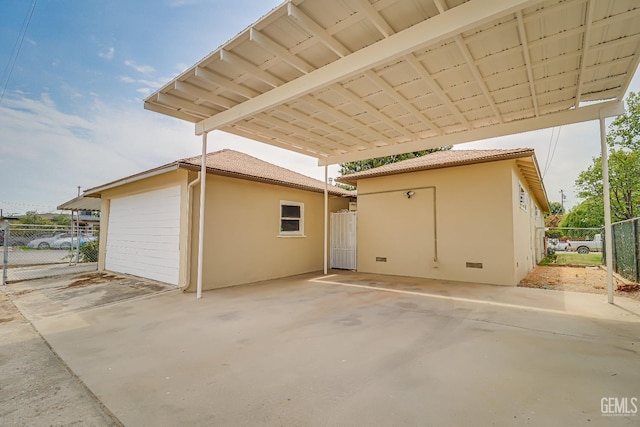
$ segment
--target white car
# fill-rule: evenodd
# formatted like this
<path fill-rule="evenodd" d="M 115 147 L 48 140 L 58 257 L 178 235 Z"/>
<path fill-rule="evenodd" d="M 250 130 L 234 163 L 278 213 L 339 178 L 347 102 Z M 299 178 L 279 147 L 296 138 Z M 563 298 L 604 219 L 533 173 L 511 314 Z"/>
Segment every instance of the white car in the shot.
<path fill-rule="evenodd" d="M 548 247 L 553 249 L 554 251 L 559 252 L 557 251 L 566 252 L 571 251 L 571 246 L 570 242 L 566 241 L 561 241 L 557 239 L 553 238 L 554 239 L 549 239 L 548 246 Z"/>
<path fill-rule="evenodd" d="M 38 238 L 30 241 L 27 245 L 30 248 L 47 249 L 51 249 L 52 245 L 56 240 L 64 238 L 71 237 L 71 234 L 67 233 L 59 233 L 48 237 Z"/>
<path fill-rule="evenodd" d="M 71 249 L 72 247 L 77 248 L 78 243 L 78 239 L 77 235 L 72 237 L 68 237 L 60 238 L 54 241 L 51 245 L 51 249 Z M 84 245 L 84 244 L 94 240 L 98 239 L 98 236 L 90 235 L 81 235 L 79 241 L 80 239 L 80 246 Z"/>

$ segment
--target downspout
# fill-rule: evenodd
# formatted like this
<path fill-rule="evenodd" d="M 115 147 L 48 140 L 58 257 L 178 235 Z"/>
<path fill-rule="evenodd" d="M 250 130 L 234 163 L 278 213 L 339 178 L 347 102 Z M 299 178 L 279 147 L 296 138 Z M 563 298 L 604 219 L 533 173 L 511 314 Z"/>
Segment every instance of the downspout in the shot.
<path fill-rule="evenodd" d="M 202 283 L 204 251 L 204 226 L 205 222 L 206 184 L 206 165 L 207 143 L 207 132 L 202 133 L 202 147 L 201 166 L 200 195 L 199 218 L 199 238 L 198 242 L 199 246 L 198 256 L 197 299 L 202 298 Z"/>
<path fill-rule="evenodd" d="M 193 188 L 200 182 L 201 176 L 201 172 L 198 172 L 197 178 L 188 184 L 187 201 L 187 210 L 188 208 L 187 216 L 188 224 L 187 228 L 189 237 L 188 241 L 189 243 L 187 247 L 187 264 L 188 266 L 186 276 L 186 284 L 180 289 L 184 290 L 188 288 L 191 282 L 191 256 L 192 252 L 190 243 L 192 240 L 193 235 L 192 222 L 192 218 L 193 214 L 192 210 L 193 198 Z"/>
<path fill-rule="evenodd" d="M 325 276 L 328 272 L 327 266 L 328 262 L 327 256 L 328 246 L 328 167 L 326 164 L 324 167 L 324 245 L 323 270 Z"/>
<path fill-rule="evenodd" d="M 599 120 L 600 126 L 601 151 L 602 161 L 603 196 L 604 204 L 605 228 L 605 252 L 607 275 L 607 283 L 608 303 L 614 304 L 613 287 L 613 263 L 612 254 L 613 250 L 612 243 L 613 238 L 612 227 L 610 197 L 610 189 L 608 163 L 608 154 L 606 140 L 605 118 L 601 115 Z"/>

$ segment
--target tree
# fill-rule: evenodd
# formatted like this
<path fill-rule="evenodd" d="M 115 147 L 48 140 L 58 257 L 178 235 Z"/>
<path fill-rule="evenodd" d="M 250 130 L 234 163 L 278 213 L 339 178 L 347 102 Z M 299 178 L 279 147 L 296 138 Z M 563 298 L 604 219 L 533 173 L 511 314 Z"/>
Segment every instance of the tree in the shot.
<path fill-rule="evenodd" d="M 563 215 L 564 211 L 563 206 L 561 202 L 550 202 L 550 215 Z"/>
<path fill-rule="evenodd" d="M 613 221 L 619 221 L 634 218 L 638 213 L 638 207 L 640 203 L 640 150 L 629 150 L 621 149 L 611 151 L 609 159 L 609 172 L 611 207 L 611 213 Z M 579 197 L 592 201 L 589 206 L 594 209 L 598 204 L 602 205 L 603 192 L 602 169 L 602 157 L 593 158 L 593 164 L 586 170 L 581 172 L 575 182 Z M 598 212 L 604 213 L 603 208 L 598 208 Z"/>
<path fill-rule="evenodd" d="M 601 228 L 604 224 L 604 211 L 602 197 L 598 198 L 589 198 L 573 208 L 563 217 L 559 224 L 559 227 L 568 228 Z"/>
<path fill-rule="evenodd" d="M 452 146 L 439 147 L 441 148 L 430 149 L 412 152 L 402 154 L 364 160 L 344 163 L 340 164 L 340 169 L 339 171 L 340 175 L 346 175 L 370 169 L 392 163 L 395 163 L 404 160 L 419 157 L 438 151 L 450 150 Z"/>
<path fill-rule="evenodd" d="M 45 218 L 40 215 L 38 215 L 36 211 L 28 211 L 18 219 L 17 223 L 22 224 L 46 225 L 50 225 L 53 223 L 49 219 Z"/>
<path fill-rule="evenodd" d="M 640 151 L 640 95 L 631 91 L 626 99 L 627 105 L 627 110 L 624 114 L 617 117 L 610 126 L 607 136 L 607 142 L 612 147 L 618 146 L 619 147 L 637 151 Z"/>

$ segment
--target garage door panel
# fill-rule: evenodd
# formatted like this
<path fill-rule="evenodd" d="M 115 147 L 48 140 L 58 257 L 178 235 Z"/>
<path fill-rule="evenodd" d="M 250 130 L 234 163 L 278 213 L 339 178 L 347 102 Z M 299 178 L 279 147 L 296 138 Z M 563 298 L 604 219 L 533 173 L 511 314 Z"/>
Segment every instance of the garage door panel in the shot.
<path fill-rule="evenodd" d="M 105 264 L 107 269 L 157 280 L 177 285 L 179 276 L 180 189 L 176 186 L 111 200 Z"/>

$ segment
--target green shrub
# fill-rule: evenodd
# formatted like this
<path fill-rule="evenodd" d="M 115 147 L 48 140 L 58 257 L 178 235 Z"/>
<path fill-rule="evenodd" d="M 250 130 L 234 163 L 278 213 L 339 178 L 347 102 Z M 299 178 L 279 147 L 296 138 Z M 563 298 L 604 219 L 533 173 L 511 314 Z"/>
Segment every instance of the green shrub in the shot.
<path fill-rule="evenodd" d="M 80 251 L 82 262 L 98 262 L 99 240 L 94 240 L 84 244 L 80 246 Z"/>

